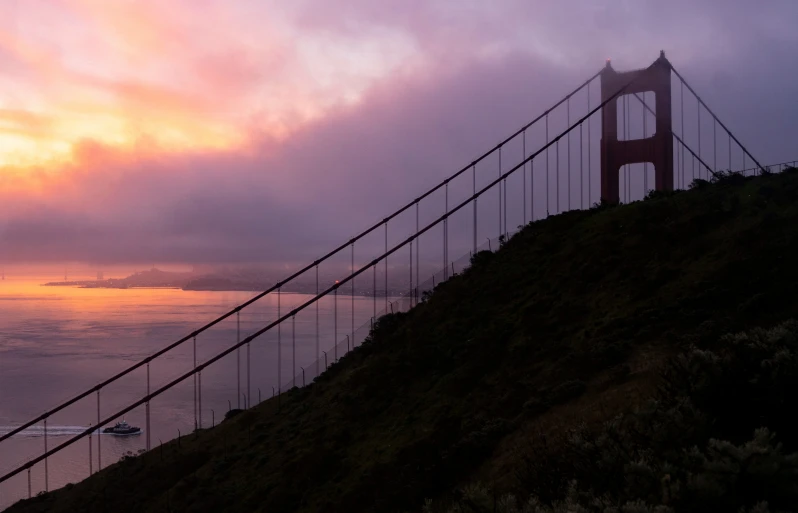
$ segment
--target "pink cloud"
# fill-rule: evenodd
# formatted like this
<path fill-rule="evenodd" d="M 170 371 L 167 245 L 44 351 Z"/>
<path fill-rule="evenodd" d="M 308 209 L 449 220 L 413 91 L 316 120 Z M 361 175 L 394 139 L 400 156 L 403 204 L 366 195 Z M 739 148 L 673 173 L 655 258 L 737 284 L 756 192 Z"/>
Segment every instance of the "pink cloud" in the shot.
<path fill-rule="evenodd" d="M 798 133 L 795 113 L 783 114 L 797 88 L 798 77 L 753 57 L 765 52 L 795 66 L 784 37 L 745 36 L 731 27 L 750 19 L 755 27 L 772 16 L 772 9 L 757 10 L 738 1 L 720 6 L 716 0 L 694 7 L 695 19 L 685 19 L 686 0 L 671 7 L 644 3 L 630 7 L 574 0 L 558 3 L 510 1 L 488 4 L 477 2 L 295 2 L 148 1 L 107 3 L 96 0 L 67 0 L 21 8 L 24 28 L 44 13 L 49 33 L 0 30 L 0 68 L 13 71 L 1 78 L 0 136 L 23 135 L 43 144 L 53 139 L 70 146 L 61 162 L 2 169 L 4 180 L 0 190 L 0 261 L 22 262 L 64 260 L 219 262 L 310 259 L 419 194 L 535 115 L 600 66 L 607 55 L 617 56 L 617 67 L 644 66 L 665 46 L 674 62 L 687 69 L 732 126 L 740 127 L 752 150 L 766 153 L 762 160 L 780 160 Z M 731 69 L 727 54 L 748 62 L 757 76 L 778 77 L 764 82 L 742 80 L 735 72 L 720 81 L 712 79 Z M 52 10 L 76 19 L 77 29 L 59 25 Z M 707 59 L 689 45 L 710 39 Z M 398 223 L 391 237 L 406 236 L 411 225 Z M 742 98 L 760 98 L 755 109 L 743 110 Z M 652 28 L 646 22 L 654 16 L 662 23 Z"/>

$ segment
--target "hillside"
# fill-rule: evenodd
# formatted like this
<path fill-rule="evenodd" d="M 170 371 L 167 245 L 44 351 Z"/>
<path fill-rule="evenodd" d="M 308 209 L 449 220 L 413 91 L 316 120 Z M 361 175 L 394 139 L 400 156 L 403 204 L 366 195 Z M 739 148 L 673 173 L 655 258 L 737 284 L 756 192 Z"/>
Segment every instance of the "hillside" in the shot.
<path fill-rule="evenodd" d="M 12 506 L 9 513 L 89 511 L 144 512 L 302 512 L 421 511 L 426 499 L 434 499 L 429 511 L 522 511 L 497 504 L 507 492 L 531 501 L 524 511 L 547 511 L 536 502 L 583 501 L 586 509 L 566 508 L 557 511 L 599 511 L 633 501 L 673 503 L 679 511 L 737 511 L 765 499 L 782 509 L 798 496 L 789 492 L 798 459 L 784 456 L 763 479 L 748 478 L 749 460 L 722 475 L 741 479 L 716 480 L 683 468 L 720 468 L 703 448 L 719 437 L 738 451 L 764 425 L 776 433 L 785 453 L 797 450 L 796 425 L 787 414 L 798 402 L 789 391 L 798 383 L 794 324 L 764 332 L 798 315 L 798 170 L 752 179 L 734 176 L 630 205 L 564 214 L 528 225 L 495 254 L 479 253 L 469 270 L 438 287 L 432 297 L 409 313 L 385 317 L 367 342 L 330 369 L 312 386 L 291 391 L 278 402 L 273 399 L 199 434 L 113 466 L 80 483 Z M 716 492 L 689 503 L 697 479 Z M 751 452 L 766 455 L 769 441 L 761 431 Z M 728 490 L 738 490 L 728 502 L 718 503 Z M 583 494 L 569 484 L 575 478 Z M 732 340 L 760 340 L 746 345 Z"/>

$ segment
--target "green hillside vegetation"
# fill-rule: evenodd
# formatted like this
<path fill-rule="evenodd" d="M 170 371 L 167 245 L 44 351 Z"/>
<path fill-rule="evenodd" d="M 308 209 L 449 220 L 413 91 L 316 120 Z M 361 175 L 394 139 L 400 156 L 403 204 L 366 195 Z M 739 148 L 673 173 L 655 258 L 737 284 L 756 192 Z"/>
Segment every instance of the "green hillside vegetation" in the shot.
<path fill-rule="evenodd" d="M 110 467 L 83 482 L 16 504 L 9 512 L 371 512 L 549 512 L 786 511 L 798 505 L 798 372 L 798 298 L 798 171 L 749 179 L 730 174 L 712 183 L 696 181 L 690 191 L 652 195 L 643 202 L 562 214 L 528 225 L 495 253 L 477 253 L 470 268 L 441 285 L 417 309 L 381 319 L 367 342 L 334 365 L 312 385 L 267 401 L 216 426 Z"/>

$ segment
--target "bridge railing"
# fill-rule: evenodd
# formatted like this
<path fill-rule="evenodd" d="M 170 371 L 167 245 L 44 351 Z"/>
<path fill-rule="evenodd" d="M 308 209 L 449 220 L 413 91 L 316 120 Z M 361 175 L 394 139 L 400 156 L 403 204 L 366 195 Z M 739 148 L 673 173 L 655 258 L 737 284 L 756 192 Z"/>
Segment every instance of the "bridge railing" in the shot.
<path fill-rule="evenodd" d="M 787 169 L 792 168 L 798 168 L 798 159 L 793 161 L 781 162 L 781 163 L 765 165 L 764 169 L 771 173 L 779 173 Z M 737 171 L 746 176 L 752 175 L 760 173 L 762 169 L 757 167 L 748 168 L 739 170 Z"/>

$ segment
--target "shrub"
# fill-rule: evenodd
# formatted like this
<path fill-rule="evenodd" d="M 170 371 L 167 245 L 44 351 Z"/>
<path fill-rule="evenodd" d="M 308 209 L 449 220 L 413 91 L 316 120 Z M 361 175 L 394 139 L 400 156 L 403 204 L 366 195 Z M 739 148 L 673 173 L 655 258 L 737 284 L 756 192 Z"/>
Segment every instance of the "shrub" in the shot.
<path fill-rule="evenodd" d="M 706 180 L 698 178 L 695 178 L 689 185 L 689 189 L 702 189 L 708 187 L 710 184 L 710 182 Z"/>
<path fill-rule="evenodd" d="M 769 329 L 758 329 L 723 337 L 704 348 L 690 347 L 672 359 L 662 372 L 661 384 L 653 400 L 634 412 L 609 420 L 593 433 L 582 425 L 560 433 L 554 439 L 540 436 L 528 441 L 517 472 L 518 494 L 497 496 L 478 484 L 463 489 L 449 503 L 428 503 L 425 510 L 458 513 L 492 511 L 512 513 L 607 512 L 630 513 L 685 511 L 736 511 L 750 512 L 787 511 L 798 502 L 798 420 L 793 420 L 798 401 L 794 391 L 798 386 L 798 323 L 790 321 Z M 562 391 L 579 393 L 578 383 L 565 382 Z M 542 405 L 535 399 L 526 408 L 537 410 Z M 516 496 L 530 497 L 523 503 Z"/>
<path fill-rule="evenodd" d="M 591 205 L 591 210 L 597 211 L 601 211 L 616 207 L 617 205 L 609 202 L 602 198 L 598 202 L 594 202 L 592 206 Z"/>
<path fill-rule="evenodd" d="M 644 198 L 644 201 L 670 197 L 678 193 L 678 190 L 666 191 L 661 191 L 654 189 L 650 189 Z"/>
<path fill-rule="evenodd" d="M 715 172 L 710 181 L 714 183 L 736 185 L 744 184 L 747 178 L 743 173 L 738 171 L 724 170 L 719 171 Z"/>
<path fill-rule="evenodd" d="M 244 411 L 243 409 L 233 408 L 225 413 L 224 418 L 224 420 L 228 420 L 238 415 Z"/>

